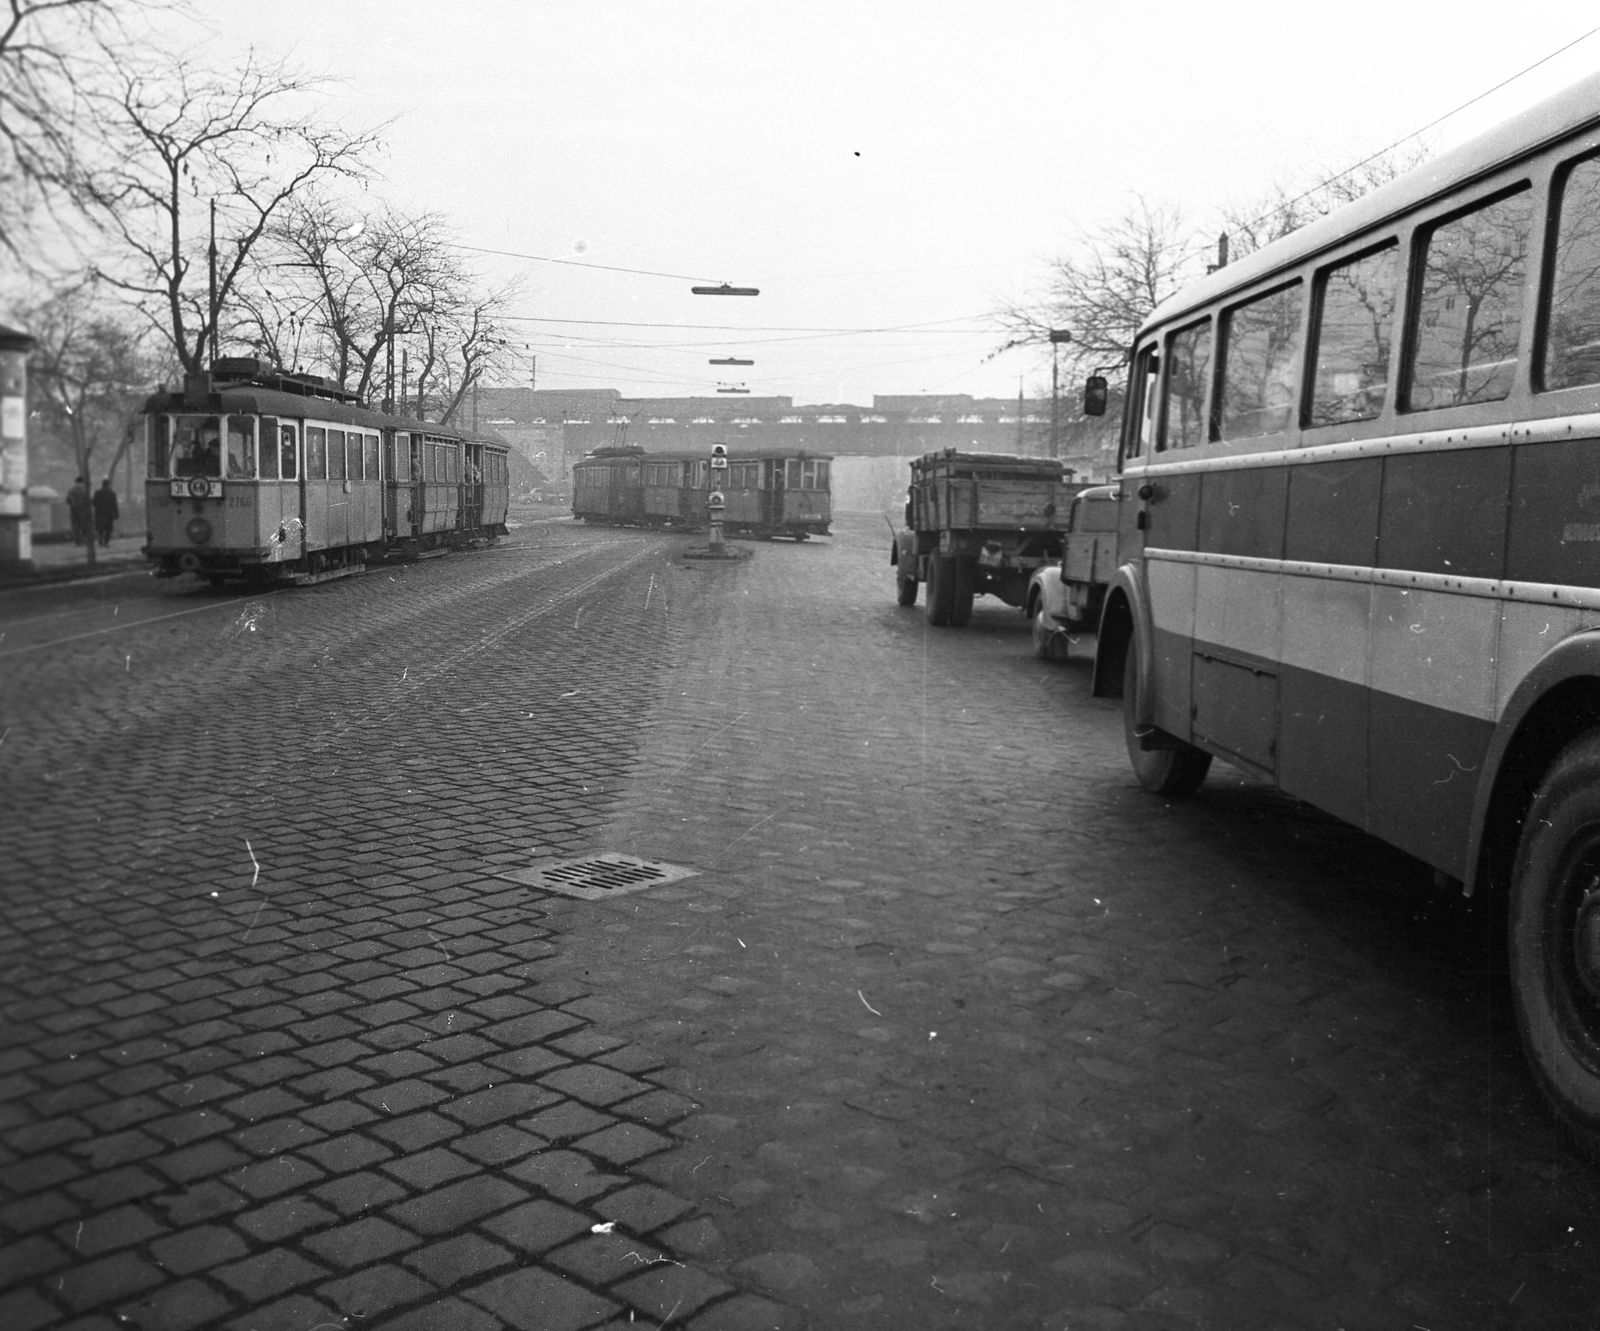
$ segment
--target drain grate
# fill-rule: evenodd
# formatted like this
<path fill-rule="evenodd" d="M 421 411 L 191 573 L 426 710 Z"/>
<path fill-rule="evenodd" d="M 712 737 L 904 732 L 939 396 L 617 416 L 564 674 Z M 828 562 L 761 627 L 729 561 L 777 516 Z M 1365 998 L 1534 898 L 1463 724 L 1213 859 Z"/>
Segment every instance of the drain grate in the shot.
<path fill-rule="evenodd" d="M 698 871 L 665 862 L 606 852 L 601 854 L 537 865 L 498 875 L 528 886 L 583 900 L 600 900 L 622 895 L 697 875 Z"/>

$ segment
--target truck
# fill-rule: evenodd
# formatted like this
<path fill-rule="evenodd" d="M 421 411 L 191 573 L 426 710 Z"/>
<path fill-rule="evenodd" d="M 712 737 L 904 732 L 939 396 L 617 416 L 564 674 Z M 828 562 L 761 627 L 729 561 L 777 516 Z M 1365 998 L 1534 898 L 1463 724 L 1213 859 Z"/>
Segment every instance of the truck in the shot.
<path fill-rule="evenodd" d="M 1084 489 L 1073 498 L 1063 527 L 1061 563 L 1045 565 L 1033 573 L 1022 610 L 1031 621 L 1034 653 L 1043 660 L 1066 660 L 1068 639 L 1078 633 L 1097 630 L 1107 587 L 1117 568 L 1118 485 L 1101 485 Z"/>
<path fill-rule="evenodd" d="M 947 449 L 912 460 L 904 529 L 896 533 L 889 560 L 896 570 L 897 600 L 902 607 L 915 605 L 919 584 L 927 583 L 924 608 L 927 621 L 934 626 L 963 626 L 969 621 L 975 596 L 987 593 L 1014 607 L 1023 608 L 1032 573 L 1062 555 L 1060 516 L 1085 485 L 1072 485 L 1069 473 L 1058 460 L 1005 455 L 968 453 Z"/>

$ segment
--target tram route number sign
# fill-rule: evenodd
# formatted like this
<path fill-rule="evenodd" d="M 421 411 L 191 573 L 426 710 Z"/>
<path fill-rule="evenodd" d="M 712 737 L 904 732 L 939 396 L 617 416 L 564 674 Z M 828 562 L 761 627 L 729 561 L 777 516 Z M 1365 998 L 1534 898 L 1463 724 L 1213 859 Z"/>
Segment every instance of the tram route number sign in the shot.
<path fill-rule="evenodd" d="M 725 456 L 715 455 L 710 460 L 710 467 L 714 470 L 725 470 L 728 465 L 728 461 Z"/>

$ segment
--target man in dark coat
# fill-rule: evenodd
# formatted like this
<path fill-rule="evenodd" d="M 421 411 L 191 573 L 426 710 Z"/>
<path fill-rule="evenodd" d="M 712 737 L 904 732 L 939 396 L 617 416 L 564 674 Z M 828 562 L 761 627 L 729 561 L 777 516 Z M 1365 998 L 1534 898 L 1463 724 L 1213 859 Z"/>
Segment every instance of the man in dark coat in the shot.
<path fill-rule="evenodd" d="M 112 537 L 114 524 L 119 514 L 118 500 L 109 477 L 104 480 L 101 488 L 94 493 L 92 500 L 95 530 L 101 545 L 108 546 Z"/>

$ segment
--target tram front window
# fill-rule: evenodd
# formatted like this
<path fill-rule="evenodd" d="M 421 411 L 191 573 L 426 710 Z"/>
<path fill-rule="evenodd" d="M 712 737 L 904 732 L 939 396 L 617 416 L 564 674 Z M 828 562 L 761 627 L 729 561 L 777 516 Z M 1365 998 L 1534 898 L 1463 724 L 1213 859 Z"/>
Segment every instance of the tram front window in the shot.
<path fill-rule="evenodd" d="M 220 478 L 222 474 L 222 455 L 220 421 L 214 417 L 179 417 L 174 420 L 171 455 L 171 476 L 179 478 L 197 477 Z"/>

